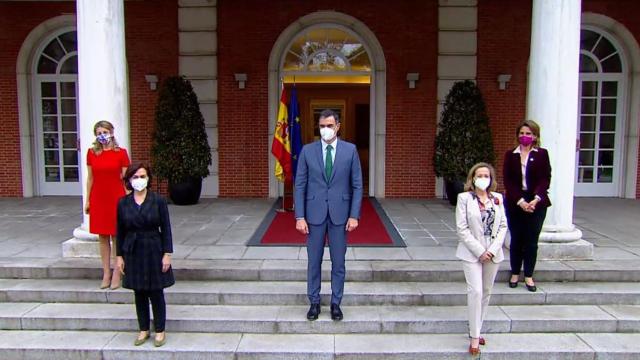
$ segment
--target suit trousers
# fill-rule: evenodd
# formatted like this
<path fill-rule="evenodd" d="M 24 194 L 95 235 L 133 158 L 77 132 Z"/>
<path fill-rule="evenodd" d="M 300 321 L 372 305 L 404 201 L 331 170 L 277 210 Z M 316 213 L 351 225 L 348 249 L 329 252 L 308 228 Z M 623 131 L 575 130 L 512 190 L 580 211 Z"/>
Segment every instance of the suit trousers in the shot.
<path fill-rule="evenodd" d="M 308 269 L 307 274 L 307 292 L 309 300 L 311 304 L 320 304 L 321 276 L 321 268 L 324 251 L 325 238 L 328 237 L 330 254 L 332 264 L 331 277 L 331 286 L 332 292 L 331 303 L 340 305 L 343 294 L 346 271 L 345 265 L 346 245 L 346 224 L 333 224 L 328 215 L 323 224 L 319 225 L 308 225 L 309 229 L 307 240 Z"/>
<path fill-rule="evenodd" d="M 149 304 L 150 300 L 153 312 L 154 326 L 155 332 L 164 332 L 165 328 L 166 314 L 166 305 L 164 297 L 163 289 L 158 290 L 153 290 L 149 291 L 145 290 L 134 290 L 135 298 L 135 302 L 136 310 L 140 331 L 149 331 L 150 318 L 149 309 Z"/>
<path fill-rule="evenodd" d="M 509 230 L 511 235 L 510 254 L 511 274 L 515 275 L 519 275 L 524 263 L 524 277 L 532 277 L 534 272 L 537 259 L 538 241 L 541 230 L 546 216 L 547 208 L 545 207 L 538 208 L 532 213 L 528 213 L 524 211 L 518 206 L 508 206 L 506 210 Z"/>
<path fill-rule="evenodd" d="M 490 261 L 486 263 L 476 262 L 471 262 L 463 261 L 463 266 L 465 277 L 467 284 L 467 294 L 469 329 L 470 336 L 474 338 L 479 338 L 483 321 L 486 317 L 491 294 L 495 278 L 499 268 L 499 264 L 494 263 Z"/>

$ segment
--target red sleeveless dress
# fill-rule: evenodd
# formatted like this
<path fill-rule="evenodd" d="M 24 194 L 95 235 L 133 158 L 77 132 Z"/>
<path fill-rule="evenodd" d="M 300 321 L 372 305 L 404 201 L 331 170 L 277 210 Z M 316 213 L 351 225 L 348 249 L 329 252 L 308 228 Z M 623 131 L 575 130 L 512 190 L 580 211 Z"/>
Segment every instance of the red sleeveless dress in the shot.
<path fill-rule="evenodd" d="M 89 229 L 90 233 L 102 235 L 116 235 L 116 222 L 117 206 L 119 198 L 125 195 L 124 185 L 121 178 L 122 174 L 122 169 L 128 167 L 130 164 L 129 156 L 125 148 L 119 148 L 119 150 L 104 150 L 97 156 L 92 149 L 88 149 L 87 160 L 87 165 L 91 167 L 93 178 L 93 182 L 89 196 Z"/>

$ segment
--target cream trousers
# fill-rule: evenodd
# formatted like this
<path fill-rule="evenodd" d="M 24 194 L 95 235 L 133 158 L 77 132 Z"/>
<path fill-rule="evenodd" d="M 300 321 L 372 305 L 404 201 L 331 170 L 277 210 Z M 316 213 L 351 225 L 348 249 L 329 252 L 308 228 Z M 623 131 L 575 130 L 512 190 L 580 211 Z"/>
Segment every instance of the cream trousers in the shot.
<path fill-rule="evenodd" d="M 476 262 L 475 263 L 463 261 L 463 267 L 467 285 L 467 292 L 468 314 L 470 336 L 474 338 L 479 338 L 483 320 L 485 319 L 495 278 L 500 265 L 490 261 L 486 263 Z"/>

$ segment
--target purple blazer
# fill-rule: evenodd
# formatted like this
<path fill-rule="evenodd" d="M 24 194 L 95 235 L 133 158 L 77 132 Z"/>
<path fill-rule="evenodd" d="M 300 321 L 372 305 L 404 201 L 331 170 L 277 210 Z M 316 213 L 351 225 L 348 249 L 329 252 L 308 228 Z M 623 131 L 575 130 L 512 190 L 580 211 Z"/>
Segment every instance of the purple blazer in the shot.
<path fill-rule="evenodd" d="M 543 148 L 537 148 L 537 151 L 532 150 L 529 155 L 526 172 L 526 179 L 527 189 L 533 192 L 541 198 L 538 206 L 550 207 L 551 203 L 548 196 L 548 190 L 550 185 L 551 173 L 551 166 L 547 150 Z M 520 154 L 515 152 L 511 149 L 505 153 L 503 171 L 503 179 L 506 192 L 506 206 L 517 206 L 517 202 L 524 197 L 524 192 L 522 189 L 522 174 L 520 160 Z"/>

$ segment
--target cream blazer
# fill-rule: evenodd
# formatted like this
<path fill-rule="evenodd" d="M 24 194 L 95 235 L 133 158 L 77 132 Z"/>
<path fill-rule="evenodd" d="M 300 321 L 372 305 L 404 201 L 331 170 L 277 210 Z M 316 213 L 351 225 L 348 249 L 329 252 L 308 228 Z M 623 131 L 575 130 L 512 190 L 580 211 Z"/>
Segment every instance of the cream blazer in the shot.
<path fill-rule="evenodd" d="M 499 205 L 494 204 L 495 214 L 495 218 L 490 237 L 488 242 L 485 238 L 483 225 L 479 206 L 477 200 L 473 197 L 472 193 L 467 191 L 459 194 L 457 199 L 456 214 L 456 226 L 459 242 L 456 253 L 456 257 L 462 260 L 470 262 L 478 262 L 479 257 L 487 250 L 494 255 L 492 259 L 493 263 L 498 263 L 504 260 L 503 245 L 507 230 L 507 225 L 503 198 L 501 194 L 493 192 L 491 193 L 494 198 L 498 200 Z"/>

